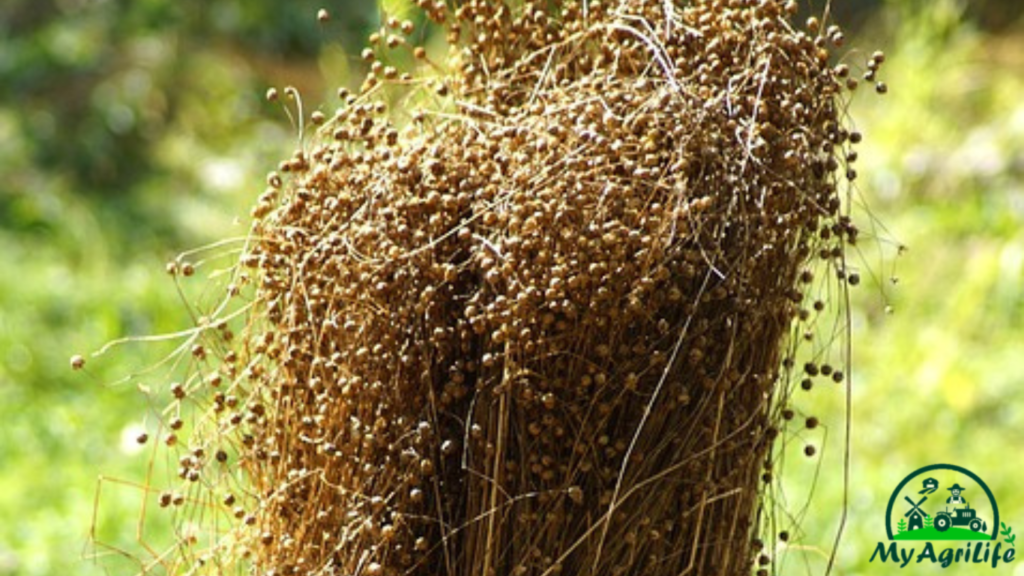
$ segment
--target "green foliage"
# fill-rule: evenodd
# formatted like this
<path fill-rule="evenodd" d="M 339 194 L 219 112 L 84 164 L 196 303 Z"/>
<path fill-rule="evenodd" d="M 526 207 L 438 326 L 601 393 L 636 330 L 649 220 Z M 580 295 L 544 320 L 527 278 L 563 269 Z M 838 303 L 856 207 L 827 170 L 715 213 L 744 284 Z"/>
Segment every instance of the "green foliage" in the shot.
<path fill-rule="evenodd" d="M 845 405 L 842 391 L 820 388 L 794 400 L 794 408 L 820 418 L 828 432 L 821 462 L 789 464 L 783 481 L 794 508 L 808 506 L 803 522 L 808 546 L 831 550 L 840 522 L 839 510 L 848 501 L 848 514 L 836 566 L 851 573 L 887 573 L 888 567 L 867 563 L 872 550 L 885 533 L 879 529 L 891 491 L 905 475 L 922 466 L 939 462 L 958 463 L 980 475 L 992 490 L 1004 515 L 1024 509 L 1013 463 L 1020 460 L 1024 419 L 1019 343 L 1024 340 L 1024 220 L 1021 189 L 1024 112 L 1019 96 L 1024 87 L 1024 38 L 984 36 L 963 18 L 962 5 L 952 2 L 926 3 L 895 0 L 867 29 L 877 38 L 857 37 L 849 65 L 863 65 L 863 55 L 880 46 L 888 55 L 879 75 L 891 88 L 884 98 L 859 92 L 849 112 L 865 135 L 859 163 L 859 193 L 854 214 L 865 235 L 852 262 L 867 280 L 852 292 L 852 420 L 850 485 L 845 499 L 842 478 Z M 820 574 L 828 561 L 792 551 L 788 565 L 799 574 Z"/>
<path fill-rule="evenodd" d="M 331 6 L 345 16 L 326 26 L 318 24 L 314 16 L 321 3 L 314 0 L 278 2 L 272 0 L 205 2 L 198 0 L 148 0 L 126 3 L 104 2 L 62 2 L 55 6 L 22 0 L 5 5 L 5 25 L 0 25 L 4 50 L 0 62 L 0 101 L 17 103 L 18 112 L 9 119 L 34 167 L 62 173 L 76 191 L 131 197 L 139 183 L 158 175 L 171 176 L 155 155 L 165 133 L 188 117 L 186 99 L 206 86 L 196 84 L 211 59 L 233 71 L 235 94 L 259 95 L 263 86 L 248 67 L 273 63 L 292 77 L 284 80 L 295 84 L 310 60 L 315 60 L 324 44 L 341 41 L 353 50 L 378 15 L 372 2 L 343 1 Z M 239 120 L 238 110 L 227 107 L 212 94 L 205 94 L 210 109 L 223 112 L 218 118 Z M 5 219 L 5 226 L 17 223 L 12 219 Z M 0 208 L 7 201 L 0 193 Z"/>
<path fill-rule="evenodd" d="M 907 531 L 907 524 L 905 520 L 906 519 L 901 518 L 897 526 L 899 535 Z"/>
<path fill-rule="evenodd" d="M 135 3 L 16 1 L 6 3 L 0 29 L 0 213 L 0 400 L 0 576 L 134 574 L 140 568 L 112 549 L 86 547 L 91 529 L 105 542 L 139 559 L 151 557 L 144 545 L 169 542 L 167 525 L 150 511 L 140 542 L 135 532 L 146 494 L 148 451 L 136 452 L 135 429 L 154 419 L 136 385 L 157 385 L 168 377 L 166 367 L 119 384 L 123 377 L 156 365 L 177 343 L 126 344 L 97 359 L 88 354 L 114 338 L 177 331 L 189 323 L 190 290 L 185 303 L 162 268 L 175 251 L 246 233 L 249 204 L 263 189 L 263 173 L 291 150 L 297 137 L 284 112 L 262 100 L 267 85 L 299 84 L 314 103 L 320 101 L 324 83 L 345 83 L 344 70 L 318 70 L 319 51 L 344 35 L 348 23 L 364 24 L 378 17 L 372 4 L 362 4 L 326 27 L 318 25 L 313 2 L 223 2 L 144 0 Z M 100 513 L 93 527 L 93 508 L 100 474 L 116 480 L 103 481 Z M 87 356 L 85 371 L 72 373 L 67 360 L 77 352 Z M 156 462 L 154 481 L 163 478 L 162 462 Z M 102 556 L 98 561 L 82 561 L 81 554 Z M 346 4 L 335 4 L 336 13 L 343 16 Z"/>
<path fill-rule="evenodd" d="M 107 386 L 124 370 L 140 369 L 167 349 L 139 348 L 119 357 L 119 364 L 87 365 L 88 375 L 73 375 L 68 368 L 68 354 L 124 334 L 163 331 L 179 326 L 186 318 L 176 296 L 163 278 L 148 272 L 157 262 L 128 258 L 111 231 L 129 224 L 89 210 L 88 205 L 68 194 L 56 194 L 48 200 L 57 203 L 63 225 L 39 234 L 0 232 L 0 267 L 9 273 L 0 275 L 0 299 L 5 303 L 0 318 L 0 418 L 5 424 L 0 429 L 0 518 L 0 558 L 0 574 L 42 574 L 87 573 L 69 550 L 80 551 L 89 529 L 95 480 L 99 472 L 129 478 L 137 476 L 139 461 L 125 457 L 120 448 L 122 429 L 141 420 L 144 413 L 139 395 L 126 386 Z M 126 490 L 108 494 L 123 528 L 138 512 L 138 491 Z"/>
<path fill-rule="evenodd" d="M 924 529 L 929 529 L 933 527 L 933 519 L 931 515 L 926 515 L 923 524 Z"/>

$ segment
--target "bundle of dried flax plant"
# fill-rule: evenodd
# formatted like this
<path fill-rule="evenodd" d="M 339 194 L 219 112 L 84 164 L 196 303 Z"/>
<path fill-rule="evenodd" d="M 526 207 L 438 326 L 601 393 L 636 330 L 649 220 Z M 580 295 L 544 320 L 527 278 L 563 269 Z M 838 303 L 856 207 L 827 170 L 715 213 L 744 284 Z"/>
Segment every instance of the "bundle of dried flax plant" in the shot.
<path fill-rule="evenodd" d="M 446 65 L 429 62 L 423 48 L 409 46 L 413 23 L 390 20 L 362 55 L 371 65 L 365 84 L 332 116 L 310 115 L 315 132 L 269 179 L 255 210 L 251 241 L 236 268 L 228 296 L 243 303 L 244 324 L 235 336 L 228 321 L 212 317 L 196 335 L 195 374 L 174 392 L 171 406 L 191 406 L 188 441 L 180 441 L 180 496 L 160 503 L 188 507 L 211 528 L 210 543 L 184 542 L 163 564 L 175 572 L 369 575 L 655 575 L 748 573 L 756 561 L 760 494 L 771 478 L 772 447 L 788 397 L 781 375 L 792 366 L 792 327 L 812 313 L 803 295 L 815 260 L 827 261 L 843 278 L 845 247 L 858 237 L 841 201 L 841 182 L 856 176 L 851 166 L 860 135 L 845 126 L 845 100 L 858 83 L 829 54 L 843 34 L 812 19 L 803 31 L 791 25 L 795 1 L 749 0 L 428 3 L 417 2 L 447 34 L 452 56 Z M 386 64 L 388 50 L 411 50 L 425 65 L 409 74 Z M 424 109 L 389 112 L 386 102 L 398 90 Z M 841 382 L 842 372 L 814 373 Z"/>

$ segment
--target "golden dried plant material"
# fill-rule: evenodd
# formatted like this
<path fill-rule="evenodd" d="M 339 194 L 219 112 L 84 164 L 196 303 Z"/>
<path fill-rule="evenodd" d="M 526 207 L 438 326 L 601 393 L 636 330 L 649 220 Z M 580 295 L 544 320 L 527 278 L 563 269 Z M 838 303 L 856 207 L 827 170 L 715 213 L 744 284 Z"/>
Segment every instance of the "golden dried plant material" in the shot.
<path fill-rule="evenodd" d="M 841 29 L 812 19 L 802 31 L 790 23 L 797 3 L 772 0 L 558 2 L 554 4 L 417 1 L 454 46 L 448 68 L 423 61 L 425 101 L 434 101 L 406 127 L 388 113 L 379 86 L 405 82 L 380 51 L 405 45 L 413 23 L 390 19 L 361 55 L 371 67 L 362 93 L 338 92 L 344 105 L 333 114 L 312 113 L 315 135 L 267 177 L 268 188 L 253 210 L 253 231 L 228 295 L 245 301 L 243 328 L 191 348 L 204 374 L 170 390 L 176 407 L 197 407 L 198 417 L 175 416 L 164 442 L 179 445 L 181 487 L 217 520 L 211 553 L 218 568 L 247 565 L 253 573 L 300 574 L 736 574 L 772 560 L 753 547 L 764 485 L 773 481 L 772 443 L 796 413 L 780 380 L 794 369 L 790 328 L 825 308 L 820 300 L 802 305 L 818 258 L 842 273 L 845 246 L 857 238 L 840 193 L 862 136 L 847 127 L 844 100 L 852 89 L 849 65 L 833 63 L 829 49 L 845 42 Z M 842 372 L 807 362 L 805 391 L 817 375 L 843 381 Z"/>

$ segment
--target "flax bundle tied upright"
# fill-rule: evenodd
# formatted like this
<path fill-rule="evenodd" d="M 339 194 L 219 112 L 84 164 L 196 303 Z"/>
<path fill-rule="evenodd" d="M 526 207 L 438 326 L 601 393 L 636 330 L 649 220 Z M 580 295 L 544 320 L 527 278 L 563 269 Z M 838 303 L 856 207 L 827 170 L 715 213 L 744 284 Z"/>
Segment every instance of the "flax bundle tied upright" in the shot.
<path fill-rule="evenodd" d="M 762 480 L 776 435 L 785 351 L 802 300 L 801 281 L 812 258 L 830 261 L 841 271 L 845 246 L 857 232 L 841 212 L 837 171 L 846 172 L 852 138 L 844 125 L 844 92 L 855 84 L 831 61 L 827 46 L 842 39 L 837 29 L 799 31 L 790 24 L 796 3 L 767 0 L 477 2 L 420 3 L 453 44 L 450 71 L 427 81 L 436 94 L 405 130 L 398 129 L 404 110 L 387 114 L 382 97 L 391 86 L 416 86 L 421 73 L 404 78 L 382 61 L 337 115 L 317 119 L 316 135 L 283 166 L 256 208 L 252 248 L 241 258 L 255 286 L 245 328 L 220 371 L 233 379 L 248 416 L 230 421 L 221 394 L 217 433 L 198 437 L 236 446 L 246 489 L 238 491 L 239 513 L 216 503 L 231 523 L 214 549 L 220 566 L 244 559 L 256 573 L 474 576 L 747 574 L 753 565 Z"/>

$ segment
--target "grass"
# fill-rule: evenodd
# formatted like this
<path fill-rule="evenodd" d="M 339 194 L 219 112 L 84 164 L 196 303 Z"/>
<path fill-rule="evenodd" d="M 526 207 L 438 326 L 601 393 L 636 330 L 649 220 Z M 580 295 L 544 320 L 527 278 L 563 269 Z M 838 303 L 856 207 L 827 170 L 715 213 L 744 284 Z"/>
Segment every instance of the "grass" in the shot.
<path fill-rule="evenodd" d="M 927 540 L 931 541 L 970 540 L 989 540 L 992 535 L 982 532 L 974 532 L 968 528 L 956 527 L 950 527 L 944 532 L 940 532 L 934 526 L 900 533 L 894 536 L 894 540 Z"/>
<path fill-rule="evenodd" d="M 77 227 L 70 238 L 54 240 L 71 242 L 76 236 L 97 251 L 90 256 L 67 246 L 41 244 L 38 239 L 14 238 L 4 233 L 0 267 L 17 273 L 0 275 L 0 298 L 17 305 L 5 306 L 0 321 L 0 349 L 7 353 L 0 370 L 0 448 L 0 517 L 15 520 L 0 523 L 0 555 L 6 552 L 8 563 L 0 562 L 0 574 L 91 574 L 91 569 L 73 560 L 85 544 L 92 519 L 93 493 L 99 473 L 128 478 L 135 476 L 139 461 L 125 453 L 121 439 L 123 430 L 140 421 L 144 411 L 139 396 L 126 386 L 109 386 L 120 370 L 138 368 L 156 359 L 159 349 L 138 349 L 120 357 L 116 365 L 94 365 L 86 375 L 72 375 L 68 367 L 68 353 L 86 349 L 126 331 L 157 331 L 185 320 L 175 295 L 160 277 L 146 270 L 157 262 L 119 261 L 103 253 L 106 246 L 102 236 L 88 238 L 88 231 Z M 137 491 L 119 490 L 107 493 L 111 516 L 123 520 L 138 513 Z M 131 539 L 131 529 L 120 529 L 119 544 Z M 139 309 L 125 309 L 123 302 L 138 302 Z M 74 216 L 74 207 L 65 213 Z"/>
<path fill-rule="evenodd" d="M 166 141 L 156 148 L 162 171 L 148 175 L 131 191 L 85 191 L 74 189 L 64 173 L 39 169 L 25 151 L 31 147 L 12 130 L 18 112 L 0 105 L 0 171 L 6 175 L 0 186 L 0 367 L 0 549 L 0 576 L 135 574 L 139 569 L 119 553 L 89 546 L 92 529 L 105 542 L 134 556 L 147 557 L 146 545 L 168 540 L 167 522 L 150 522 L 140 539 L 136 527 L 144 500 L 148 454 L 137 451 L 133 439 L 151 407 L 135 385 L 143 380 L 123 382 L 124 377 L 152 367 L 174 348 L 174 343 L 126 344 L 97 359 L 89 354 L 117 337 L 171 333 L 189 324 L 188 310 L 171 279 L 164 272 L 164 263 L 180 250 L 247 230 L 237 216 L 247 213 L 251 186 L 259 186 L 263 170 L 292 139 L 285 120 L 242 115 L 238 76 L 224 72 L 216 86 L 214 71 L 203 89 L 221 94 L 216 98 L 189 101 L 204 114 L 242 121 L 245 127 L 211 134 L 188 128 L 204 118 L 185 106 L 182 122 L 171 127 Z M 206 176 L 215 168 L 229 163 L 246 177 L 227 185 Z M 79 352 L 89 360 L 83 372 L 71 372 L 68 358 Z M 102 502 L 94 524 L 94 503 L 100 475 L 119 481 L 103 481 Z M 169 375 L 158 371 L 146 375 L 157 383 Z"/>

